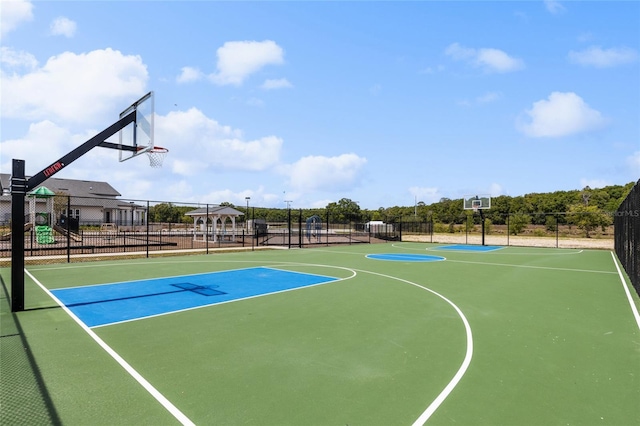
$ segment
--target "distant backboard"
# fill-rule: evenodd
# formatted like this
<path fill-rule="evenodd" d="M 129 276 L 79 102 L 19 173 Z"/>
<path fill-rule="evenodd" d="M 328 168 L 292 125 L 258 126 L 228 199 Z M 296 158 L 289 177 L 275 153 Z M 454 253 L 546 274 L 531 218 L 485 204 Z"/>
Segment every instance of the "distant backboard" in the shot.
<path fill-rule="evenodd" d="M 464 203 L 463 208 L 466 210 L 487 209 L 491 208 L 491 195 L 468 195 L 463 197 Z"/>
<path fill-rule="evenodd" d="M 142 97 L 127 108 L 120 114 L 120 119 L 135 111 L 136 116 L 135 122 L 122 129 L 119 133 L 119 160 L 124 161 L 153 149 L 154 145 L 154 92 L 152 91 Z"/>

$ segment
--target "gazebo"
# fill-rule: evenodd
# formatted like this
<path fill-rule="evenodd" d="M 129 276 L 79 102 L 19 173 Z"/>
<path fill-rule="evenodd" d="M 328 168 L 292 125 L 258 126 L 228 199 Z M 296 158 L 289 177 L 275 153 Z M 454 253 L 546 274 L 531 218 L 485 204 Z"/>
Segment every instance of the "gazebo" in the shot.
<path fill-rule="evenodd" d="M 235 242 L 237 234 L 236 219 L 240 216 L 244 216 L 244 213 L 229 206 L 207 206 L 209 207 L 199 208 L 186 213 L 184 215 L 193 217 L 194 223 L 194 241 L 207 241 L 207 236 L 211 234 L 213 242 L 226 241 Z M 230 229 L 226 228 L 230 221 Z"/>

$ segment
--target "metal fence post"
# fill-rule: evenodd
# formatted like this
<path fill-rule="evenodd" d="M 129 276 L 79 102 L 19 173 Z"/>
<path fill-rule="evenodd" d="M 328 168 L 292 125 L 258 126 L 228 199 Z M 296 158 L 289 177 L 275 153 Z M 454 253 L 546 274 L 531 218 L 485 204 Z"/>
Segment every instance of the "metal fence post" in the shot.
<path fill-rule="evenodd" d="M 205 224 L 204 229 L 205 227 L 204 236 L 204 240 L 206 248 L 206 254 L 209 254 L 208 234 L 208 230 L 209 210 L 209 204 L 206 204 L 206 211 Z M 213 231 L 213 223 L 212 225 L 212 233 Z"/>
<path fill-rule="evenodd" d="M 71 263 L 71 234 L 70 225 L 71 201 L 71 197 L 69 194 L 67 197 L 67 214 L 66 227 L 67 255 L 67 263 Z"/>
<path fill-rule="evenodd" d="M 11 241 L 12 245 L 11 262 L 11 312 L 23 311 L 25 303 L 24 296 L 24 267 L 25 263 L 24 254 L 24 217 L 25 211 L 24 206 L 26 189 L 25 166 L 25 161 L 13 159 L 12 166 L 11 191 L 12 201 L 11 226 Z"/>
<path fill-rule="evenodd" d="M 150 230 L 149 219 L 149 215 L 150 207 L 149 202 L 147 199 L 146 208 L 146 257 L 149 258 L 149 248 L 150 244 L 149 235 Z"/>

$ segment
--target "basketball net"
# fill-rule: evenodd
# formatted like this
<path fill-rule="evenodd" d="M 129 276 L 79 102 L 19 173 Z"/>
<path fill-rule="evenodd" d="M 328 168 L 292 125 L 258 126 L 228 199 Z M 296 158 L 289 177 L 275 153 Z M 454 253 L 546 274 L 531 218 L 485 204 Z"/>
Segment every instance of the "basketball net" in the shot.
<path fill-rule="evenodd" d="M 149 159 L 150 165 L 153 168 L 161 168 L 164 160 L 166 156 L 169 151 L 168 149 L 156 146 L 146 152 Z"/>

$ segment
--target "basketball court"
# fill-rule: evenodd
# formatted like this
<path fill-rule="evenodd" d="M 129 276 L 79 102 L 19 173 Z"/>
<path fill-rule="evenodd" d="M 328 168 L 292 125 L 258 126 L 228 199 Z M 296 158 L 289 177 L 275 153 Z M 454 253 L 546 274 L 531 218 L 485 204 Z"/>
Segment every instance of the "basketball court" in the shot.
<path fill-rule="evenodd" d="M 637 418 L 640 370 L 637 347 L 640 325 L 637 300 L 611 252 L 601 251 L 509 247 L 488 252 L 450 250 L 437 261 L 415 261 L 437 252 L 437 244 L 398 243 L 297 250 L 284 250 L 54 265 L 35 265 L 27 267 L 26 311 L 12 317 L 3 304 L 3 354 L 23 335 L 33 359 L 20 370 L 3 363 L 3 383 L 34 383 L 34 394 L 26 398 L 24 418 L 55 415 L 62 424 L 100 424 L 106 417 L 113 424 L 149 423 L 160 424 L 242 424 L 259 419 L 261 424 L 521 424 L 632 424 Z M 9 270 L 0 271 L 6 283 Z"/>
<path fill-rule="evenodd" d="M 465 196 L 464 208 L 481 217 L 483 242 L 476 246 L 397 242 L 295 250 L 267 250 L 199 255 L 25 266 L 23 238 L 13 238 L 11 268 L 0 268 L 4 292 L 0 302 L 1 363 L 0 420 L 1 424 L 106 424 L 425 425 L 530 425 L 535 424 L 636 425 L 640 395 L 640 301 L 613 252 L 601 250 L 541 249 L 484 245 L 484 212 L 492 203 L 488 195 Z M 38 174 L 26 180 L 23 160 L 13 160 L 12 218 L 24 218 L 24 197 L 43 181 L 95 147 L 119 149 L 121 162 L 146 154 L 152 167 L 159 167 L 168 151 L 154 144 L 152 91 L 125 109 L 115 123 Z M 305 239 L 318 238 L 321 222 L 312 217 L 306 224 Z M 13 235 L 24 233 L 24 222 L 13 220 Z M 118 134 L 118 143 L 105 141 Z"/>

